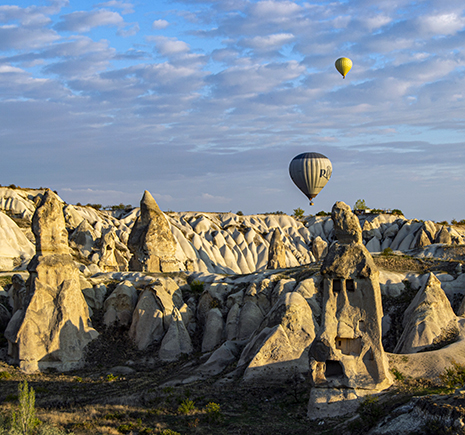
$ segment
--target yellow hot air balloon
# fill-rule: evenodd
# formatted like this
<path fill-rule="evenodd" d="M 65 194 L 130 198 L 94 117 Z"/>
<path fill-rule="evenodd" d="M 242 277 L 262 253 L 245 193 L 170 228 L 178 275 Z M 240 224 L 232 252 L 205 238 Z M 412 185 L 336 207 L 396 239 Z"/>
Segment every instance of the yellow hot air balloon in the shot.
<path fill-rule="evenodd" d="M 342 58 L 337 59 L 335 63 L 335 66 L 338 71 L 343 77 L 345 79 L 346 74 L 349 72 L 353 65 L 351 60 L 350 59 L 345 57 L 340 57 Z"/>

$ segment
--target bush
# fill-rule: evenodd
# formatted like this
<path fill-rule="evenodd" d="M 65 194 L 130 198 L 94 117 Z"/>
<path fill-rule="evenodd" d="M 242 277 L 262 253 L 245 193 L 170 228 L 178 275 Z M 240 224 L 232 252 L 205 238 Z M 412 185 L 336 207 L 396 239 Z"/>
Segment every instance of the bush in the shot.
<path fill-rule="evenodd" d="M 2 379 L 6 380 L 10 379 L 12 375 L 9 372 L 5 371 L 1 371 L 0 374 L 0 380 Z"/>
<path fill-rule="evenodd" d="M 304 210 L 300 208 L 298 208 L 293 210 L 294 212 L 292 216 L 297 219 L 301 219 L 304 215 Z"/>
<path fill-rule="evenodd" d="M 331 216 L 331 213 L 323 211 L 319 211 L 321 212 L 316 213 L 316 216 Z"/>
<path fill-rule="evenodd" d="M 19 405 L 18 412 L 12 414 L 12 429 L 17 431 L 21 434 L 26 435 L 30 434 L 34 428 L 39 423 L 35 416 L 35 393 L 32 387 L 29 389 L 27 381 L 22 382 L 18 384 L 18 395 Z"/>
<path fill-rule="evenodd" d="M 193 411 L 196 410 L 195 405 L 195 404 L 192 400 L 185 398 L 181 403 L 178 408 L 178 413 L 183 414 L 183 415 L 188 414 Z"/>
<path fill-rule="evenodd" d="M 390 212 L 394 215 L 399 215 L 404 216 L 403 212 L 401 210 L 397 209 L 394 209 Z"/>
<path fill-rule="evenodd" d="M 201 281 L 197 280 L 193 280 L 190 284 L 190 288 L 193 293 L 200 294 L 204 291 L 204 283 Z"/>
<path fill-rule="evenodd" d="M 89 203 L 85 205 L 88 207 L 91 207 L 97 210 L 100 210 L 102 208 L 102 204 L 93 204 Z"/>
<path fill-rule="evenodd" d="M 460 388 L 465 386 L 465 365 L 459 364 L 452 360 L 452 365 L 444 370 L 444 371 L 440 376 L 441 381 L 449 388 Z"/>
<path fill-rule="evenodd" d="M 170 429 L 166 429 L 161 432 L 161 435 L 181 435 L 181 434 Z"/>
<path fill-rule="evenodd" d="M 385 248 L 382 253 L 383 256 L 389 256 L 393 255 L 393 251 L 394 252 L 390 247 L 386 248 Z"/>
<path fill-rule="evenodd" d="M 221 408 L 219 404 L 213 402 L 210 402 L 206 405 L 205 409 L 208 421 L 211 423 L 217 423 L 221 421 L 223 417 L 223 416 L 221 412 Z"/>
<path fill-rule="evenodd" d="M 243 212 L 239 210 L 239 211 L 236 212 L 236 215 L 241 216 L 243 216 Z"/>

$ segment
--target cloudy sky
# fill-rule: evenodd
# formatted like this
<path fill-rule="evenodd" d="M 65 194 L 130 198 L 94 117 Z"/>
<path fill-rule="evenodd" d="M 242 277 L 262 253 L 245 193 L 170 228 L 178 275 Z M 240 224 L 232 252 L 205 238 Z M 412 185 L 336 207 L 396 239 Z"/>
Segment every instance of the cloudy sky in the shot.
<path fill-rule="evenodd" d="M 246 214 L 281 210 L 290 214 L 297 206 L 309 213 L 330 209 L 337 199 L 352 205 L 360 198 L 373 208 L 400 208 L 408 218 L 447 220 L 465 218 L 465 5 L 463 0 L 415 0 L 278 1 L 226 0 L 222 1 L 114 0 L 100 3 L 87 0 L 3 0 L 0 4 L 0 108 L 1 184 L 53 188 L 68 203 L 138 204 L 144 190 L 150 190 L 163 210 L 242 211 Z M 322 153 L 333 161 L 333 176 L 312 207 L 288 177 L 288 165 L 294 156 L 307 150 Z M 344 81 L 335 69 L 334 61 L 343 55 L 352 58 L 354 66 Z"/>

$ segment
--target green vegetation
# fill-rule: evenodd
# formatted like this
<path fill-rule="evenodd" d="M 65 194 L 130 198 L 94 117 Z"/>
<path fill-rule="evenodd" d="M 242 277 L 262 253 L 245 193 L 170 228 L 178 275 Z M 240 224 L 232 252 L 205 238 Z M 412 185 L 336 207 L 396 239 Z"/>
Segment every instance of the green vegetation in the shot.
<path fill-rule="evenodd" d="M 395 367 L 391 369 L 391 371 L 394 376 L 396 381 L 402 382 L 406 379 L 405 378 L 404 374 L 399 371 L 396 367 Z"/>
<path fill-rule="evenodd" d="M 198 280 L 193 280 L 190 284 L 190 288 L 193 293 L 196 294 L 201 294 L 204 290 L 204 284 L 202 281 Z"/>
<path fill-rule="evenodd" d="M 19 407 L 17 413 L 13 411 L 11 427 L 22 435 L 27 435 L 31 433 L 35 426 L 40 422 L 36 419 L 35 402 L 35 393 L 31 386 L 30 390 L 27 381 L 18 384 L 18 393 Z"/>
<path fill-rule="evenodd" d="M 383 250 L 382 255 L 387 257 L 393 255 L 394 251 L 389 247 Z"/>
<path fill-rule="evenodd" d="M 208 421 L 211 423 L 219 423 L 223 420 L 223 416 L 221 412 L 221 408 L 220 405 L 214 402 L 210 402 L 206 405 L 205 410 Z"/>
<path fill-rule="evenodd" d="M 196 410 L 195 404 L 194 401 L 190 400 L 191 399 L 185 398 L 181 403 L 178 408 L 178 413 L 181 414 L 185 415 L 190 413 Z"/>
<path fill-rule="evenodd" d="M 316 212 L 316 216 L 331 216 L 331 213 L 329 212 L 321 211 L 317 213 Z"/>
<path fill-rule="evenodd" d="M 110 373 L 110 374 L 107 375 L 106 378 L 105 378 L 107 382 L 112 382 L 118 380 L 118 377 Z"/>
<path fill-rule="evenodd" d="M 297 219 L 301 219 L 304 215 L 304 210 L 300 208 L 298 208 L 293 210 L 294 212 L 292 216 Z"/>
<path fill-rule="evenodd" d="M 452 365 L 450 367 L 446 368 L 444 372 L 439 376 L 444 385 L 451 389 L 456 388 L 461 388 L 465 386 L 465 365 L 452 361 Z"/>
<path fill-rule="evenodd" d="M 366 210 L 368 208 L 364 199 L 358 199 L 355 203 L 353 209 L 356 210 Z"/>
<path fill-rule="evenodd" d="M 241 212 L 240 210 L 236 212 L 236 215 L 241 216 L 243 216 L 244 215 L 242 211 Z"/>

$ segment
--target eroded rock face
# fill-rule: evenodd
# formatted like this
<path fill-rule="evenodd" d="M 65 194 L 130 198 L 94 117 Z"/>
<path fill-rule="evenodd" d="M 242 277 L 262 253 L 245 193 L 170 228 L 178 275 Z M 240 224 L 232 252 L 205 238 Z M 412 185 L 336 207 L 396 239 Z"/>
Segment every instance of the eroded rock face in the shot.
<path fill-rule="evenodd" d="M 355 399 L 363 396 L 358 390 L 378 391 L 389 387 L 392 382 L 387 361 L 381 341 L 381 320 L 383 315 L 378 271 L 369 252 L 362 244 L 362 231 L 356 217 L 345 203 L 338 202 L 333 206 L 332 215 L 336 236 L 338 241 L 332 245 L 321 267 L 321 274 L 323 278 L 323 298 L 322 323 L 315 340 L 310 348 L 310 363 L 312 371 L 312 379 L 315 386 L 326 391 L 315 391 L 311 396 L 308 410 L 309 416 L 320 415 L 325 412 L 337 412 L 337 402 L 341 400 L 340 388 L 353 389 L 351 397 Z M 326 411 L 321 410 L 322 405 Z"/>
<path fill-rule="evenodd" d="M 79 367 L 83 361 L 83 348 L 99 334 L 90 325 L 88 308 L 80 287 L 79 272 L 69 252 L 67 233 L 61 203 L 53 192 L 47 190 L 33 218 L 33 229 L 36 240 L 37 253 L 28 266 L 30 274 L 30 287 L 22 308 L 17 309 L 4 333 L 9 342 L 9 354 L 19 365 L 24 372 L 29 373 L 49 367 L 64 371 Z"/>
<path fill-rule="evenodd" d="M 179 270 L 179 264 L 175 257 L 177 243 L 171 231 L 168 221 L 152 196 L 148 191 L 145 191 L 140 204 L 141 212 L 135 223 L 128 240 L 128 245 L 129 249 L 133 255 L 130 261 L 129 266 L 130 270 L 136 270 L 146 272 L 170 272 Z"/>
<path fill-rule="evenodd" d="M 315 325 L 311 309 L 302 295 L 294 291 L 283 294 L 268 314 L 244 350 L 239 361 L 238 365 L 248 364 L 244 376 L 244 381 L 282 381 L 290 378 L 297 373 L 307 373 L 309 369 L 308 360 L 308 350 L 315 336 Z"/>
<path fill-rule="evenodd" d="M 268 259 L 267 269 L 277 269 L 286 267 L 286 257 L 285 248 L 279 229 L 275 229 L 272 237 L 270 243 Z"/>
<path fill-rule="evenodd" d="M 415 353 L 428 346 L 432 345 L 436 339 L 446 332 L 456 327 L 457 318 L 453 311 L 449 301 L 441 286 L 441 282 L 431 272 L 426 283 L 419 291 L 407 309 L 404 314 L 403 321 L 404 331 L 393 353 Z"/>

